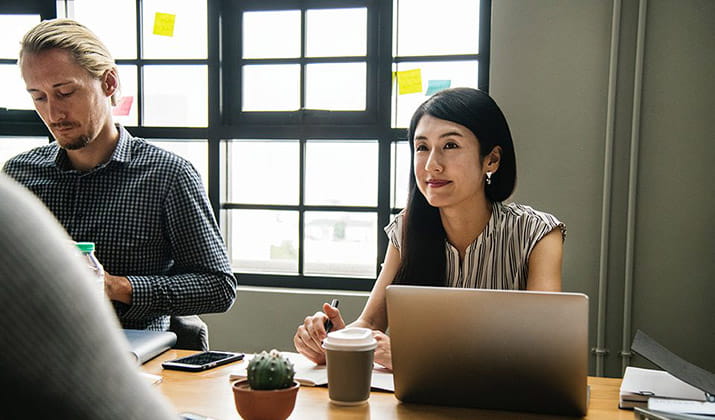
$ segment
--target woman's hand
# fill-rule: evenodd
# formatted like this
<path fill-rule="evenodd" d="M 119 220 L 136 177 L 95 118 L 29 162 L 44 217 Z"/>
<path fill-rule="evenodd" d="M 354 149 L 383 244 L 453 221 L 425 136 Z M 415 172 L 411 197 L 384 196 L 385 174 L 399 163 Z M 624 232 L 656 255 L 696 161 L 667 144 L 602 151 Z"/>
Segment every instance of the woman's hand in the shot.
<path fill-rule="evenodd" d="M 322 347 L 322 343 L 327 335 L 324 325 L 329 318 L 333 325 L 332 331 L 345 328 L 345 323 L 338 309 L 329 305 L 328 303 L 323 303 L 323 312 L 317 312 L 313 315 L 305 318 L 303 324 L 298 327 L 294 339 L 294 345 L 297 351 L 316 363 L 321 364 L 325 364 L 325 351 Z"/>
<path fill-rule="evenodd" d="M 375 350 L 374 361 L 384 367 L 391 371 L 392 369 L 391 350 L 390 337 L 382 332 L 378 330 L 373 330 L 373 336 L 377 341 L 377 347 Z"/>

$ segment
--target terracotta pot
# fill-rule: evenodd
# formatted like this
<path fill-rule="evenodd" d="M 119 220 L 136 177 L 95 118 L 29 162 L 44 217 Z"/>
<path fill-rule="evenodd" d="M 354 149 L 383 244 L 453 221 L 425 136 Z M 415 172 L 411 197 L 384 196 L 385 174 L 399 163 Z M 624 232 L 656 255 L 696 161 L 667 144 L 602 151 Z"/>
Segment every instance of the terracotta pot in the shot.
<path fill-rule="evenodd" d="M 250 388 L 247 380 L 243 380 L 233 383 L 232 387 L 234 394 L 235 404 L 238 412 L 244 420 L 285 420 L 293 411 L 298 390 L 300 386 L 299 382 L 294 381 L 292 386 L 283 389 L 275 390 L 254 390 Z"/>

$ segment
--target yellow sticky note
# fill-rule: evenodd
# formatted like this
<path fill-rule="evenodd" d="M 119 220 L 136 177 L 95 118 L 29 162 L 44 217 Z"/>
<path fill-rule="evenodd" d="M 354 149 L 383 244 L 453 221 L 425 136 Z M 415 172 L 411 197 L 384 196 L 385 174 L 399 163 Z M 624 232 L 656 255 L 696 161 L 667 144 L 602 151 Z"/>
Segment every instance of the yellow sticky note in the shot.
<path fill-rule="evenodd" d="M 422 92 L 422 88 L 421 69 L 412 69 L 414 70 L 398 71 L 397 74 L 397 78 L 399 89 L 399 95 L 406 94 L 417 93 Z"/>
<path fill-rule="evenodd" d="M 175 21 L 176 15 L 167 13 L 156 12 L 153 30 L 153 34 L 158 35 L 164 36 L 173 37 L 174 31 Z"/>

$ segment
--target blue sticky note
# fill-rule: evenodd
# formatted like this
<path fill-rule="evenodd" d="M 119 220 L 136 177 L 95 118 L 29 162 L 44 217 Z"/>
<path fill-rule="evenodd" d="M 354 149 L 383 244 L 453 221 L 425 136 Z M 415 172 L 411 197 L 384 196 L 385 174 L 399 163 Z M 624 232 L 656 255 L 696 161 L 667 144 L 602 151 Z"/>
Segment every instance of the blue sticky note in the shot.
<path fill-rule="evenodd" d="M 425 96 L 429 96 L 441 90 L 449 88 L 451 84 L 451 80 L 428 80 L 428 86 Z"/>

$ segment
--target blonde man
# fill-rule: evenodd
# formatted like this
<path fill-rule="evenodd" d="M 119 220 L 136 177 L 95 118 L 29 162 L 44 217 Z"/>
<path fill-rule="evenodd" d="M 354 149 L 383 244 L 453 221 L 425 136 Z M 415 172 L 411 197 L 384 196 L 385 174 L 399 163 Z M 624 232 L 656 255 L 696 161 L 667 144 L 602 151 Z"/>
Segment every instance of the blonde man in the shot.
<path fill-rule="evenodd" d="M 125 328 L 164 330 L 169 328 L 169 315 L 184 315 L 226 311 L 234 304 L 237 283 L 230 266 L 225 247 L 198 173 L 188 161 L 130 135 L 126 129 L 112 121 L 112 106 L 119 92 L 119 77 L 114 60 L 104 44 L 87 28 L 72 20 L 58 19 L 41 22 L 23 37 L 19 61 L 22 75 L 37 112 L 57 142 L 18 155 L 7 162 L 3 170 L 37 195 L 54 214 L 75 241 L 95 242 L 97 255 L 105 269 L 105 290 Z"/>

